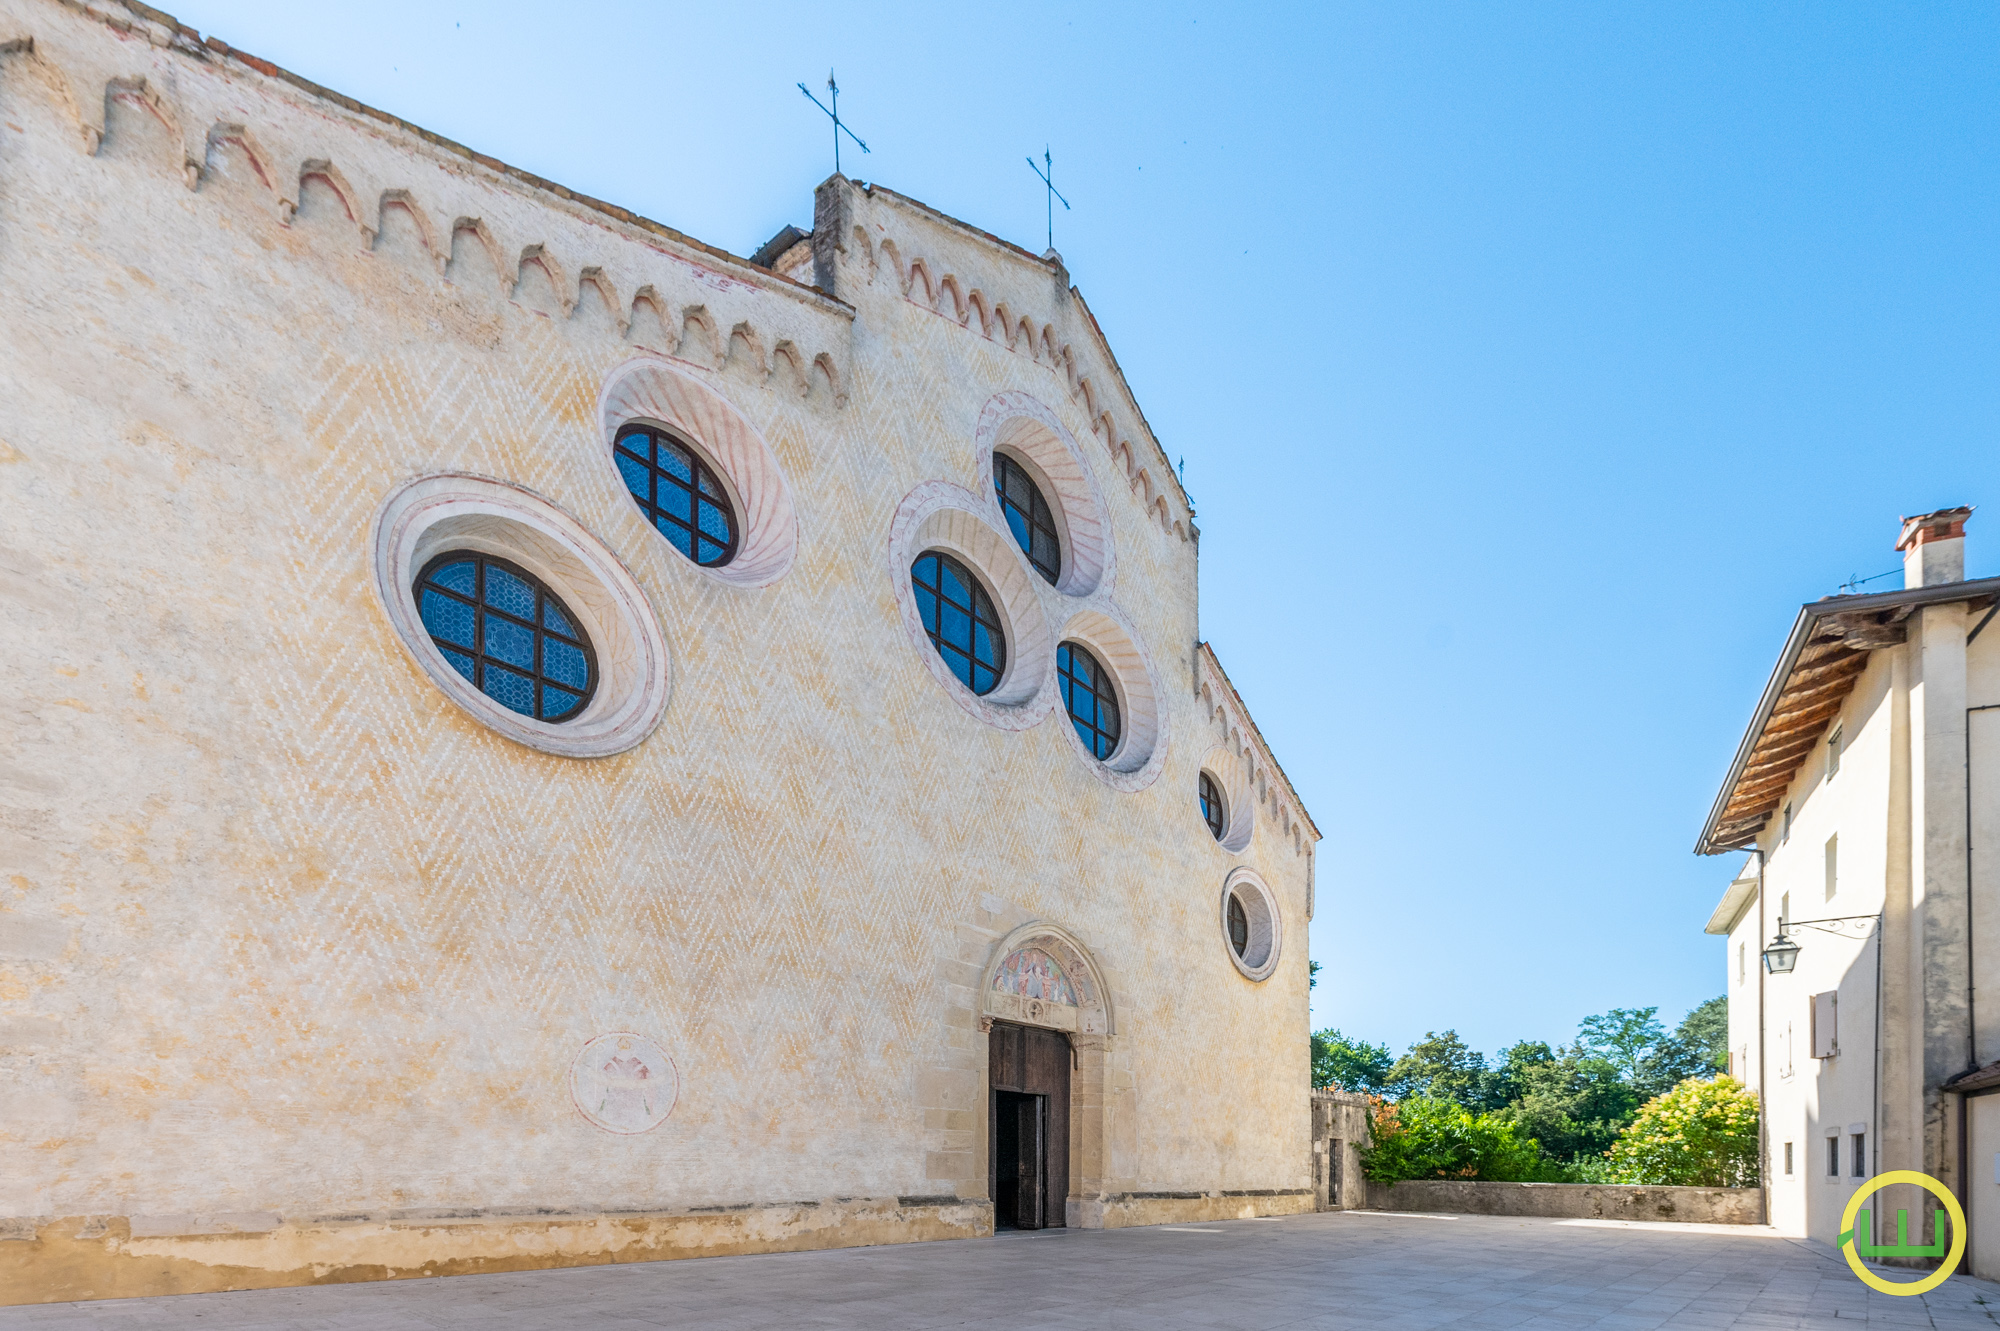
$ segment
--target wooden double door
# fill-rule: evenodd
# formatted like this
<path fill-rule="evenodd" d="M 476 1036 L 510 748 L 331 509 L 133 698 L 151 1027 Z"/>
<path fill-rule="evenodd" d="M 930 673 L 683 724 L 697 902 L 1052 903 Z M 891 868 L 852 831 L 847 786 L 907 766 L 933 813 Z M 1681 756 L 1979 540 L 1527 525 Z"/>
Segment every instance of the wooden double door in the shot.
<path fill-rule="evenodd" d="M 995 1021 L 989 1036 L 989 1195 L 994 1201 L 996 1228 L 1034 1229 L 1065 1226 L 1069 1183 L 1069 1106 L 1073 1052 L 1068 1038 L 1061 1032 Z"/>

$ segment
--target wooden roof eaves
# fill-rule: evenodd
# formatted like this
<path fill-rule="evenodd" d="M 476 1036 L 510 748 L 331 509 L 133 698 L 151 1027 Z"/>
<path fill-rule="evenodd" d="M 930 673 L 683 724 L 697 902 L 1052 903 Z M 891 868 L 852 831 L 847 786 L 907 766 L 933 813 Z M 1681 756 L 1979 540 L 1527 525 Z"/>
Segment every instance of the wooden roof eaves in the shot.
<path fill-rule="evenodd" d="M 1324 839 L 1313 819 L 1286 773 L 1276 759 L 1236 688 L 1221 665 L 1210 643 L 1205 640 L 1197 644 L 1197 651 L 1229 691 L 1230 697 L 1242 718 L 1250 736 L 1262 751 L 1264 758 L 1283 783 L 1285 792 L 1299 813 L 1301 819 L 1315 842 Z"/>
<path fill-rule="evenodd" d="M 2000 577 L 1863 595 L 1827 598 L 1802 605 L 1742 738 L 1725 779 L 1718 792 L 1693 851 L 1704 856 L 1747 848 L 1756 833 L 1733 832 L 1725 839 L 1723 829 L 1741 824 L 1743 814 L 1730 815 L 1737 790 L 1812 634 L 1821 620 L 1837 616 L 1901 610 L 1906 613 L 1922 606 L 2000 597 Z"/>

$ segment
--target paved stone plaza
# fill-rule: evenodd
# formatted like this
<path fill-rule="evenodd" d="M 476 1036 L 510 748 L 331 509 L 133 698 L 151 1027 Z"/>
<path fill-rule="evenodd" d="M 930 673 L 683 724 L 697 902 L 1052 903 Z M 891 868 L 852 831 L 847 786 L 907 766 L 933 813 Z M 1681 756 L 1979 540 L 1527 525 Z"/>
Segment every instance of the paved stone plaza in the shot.
<path fill-rule="evenodd" d="M 1892 1298 L 1867 1291 L 1828 1249 L 1760 1229 L 1359 1213 L 1115 1231 L 1052 1230 L 976 1240 L 523 1273 L 0 1309 L 0 1331 L 48 1328 L 298 1328 L 302 1331 L 388 1331 L 392 1328 L 479 1328 L 483 1331 L 541 1331 L 545 1328 L 1006 1328 L 1574 1328 L 1846 1328 L 1856 1326 L 2000 1327 L 2000 1285 L 1957 1277 L 1926 1297 Z"/>

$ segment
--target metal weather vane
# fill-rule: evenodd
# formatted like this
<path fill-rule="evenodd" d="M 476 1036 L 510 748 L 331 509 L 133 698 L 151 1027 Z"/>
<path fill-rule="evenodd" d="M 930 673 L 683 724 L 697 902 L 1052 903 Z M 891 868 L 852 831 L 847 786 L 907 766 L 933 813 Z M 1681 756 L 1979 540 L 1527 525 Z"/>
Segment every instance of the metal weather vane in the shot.
<path fill-rule="evenodd" d="M 852 131 L 839 117 L 837 109 L 839 90 L 831 68 L 826 86 L 830 95 L 831 106 L 820 102 L 802 82 L 797 84 L 799 90 L 831 119 L 833 130 L 833 142 L 835 162 L 835 174 L 840 174 L 840 136 L 843 132 L 866 154 L 871 153 L 868 145 L 857 136 Z"/>
<path fill-rule="evenodd" d="M 1048 241 L 1048 248 L 1053 251 L 1053 202 L 1062 201 L 1067 212 L 1072 207 L 1052 183 L 1052 155 L 1045 144 L 1044 166 L 1037 166 L 1030 155 L 1025 160 L 1045 184 L 1046 190 Z"/>

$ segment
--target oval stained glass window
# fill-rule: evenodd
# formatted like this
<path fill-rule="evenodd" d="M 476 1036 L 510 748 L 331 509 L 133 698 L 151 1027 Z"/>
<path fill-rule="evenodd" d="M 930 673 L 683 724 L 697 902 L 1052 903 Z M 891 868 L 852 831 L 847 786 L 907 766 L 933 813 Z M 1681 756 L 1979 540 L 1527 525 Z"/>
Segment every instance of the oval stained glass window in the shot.
<path fill-rule="evenodd" d="M 1053 511 L 1026 468 L 1006 454 L 996 453 L 994 457 L 995 489 L 1010 530 L 1035 569 L 1051 585 L 1058 582 L 1061 566 L 1061 545 Z"/>
<path fill-rule="evenodd" d="M 1117 748 L 1122 729 L 1119 705 L 1111 675 L 1087 648 L 1080 643 L 1066 642 L 1059 646 L 1057 654 L 1058 676 L 1062 699 L 1079 738 L 1098 761 L 1108 760 Z"/>
<path fill-rule="evenodd" d="M 1225 829 L 1225 807 L 1219 786 L 1208 772 L 1204 771 L 1199 775 L 1198 796 L 1202 816 L 1212 835 L 1218 841 L 1222 839 Z"/>
<path fill-rule="evenodd" d="M 643 425 L 627 425 L 617 436 L 613 457 L 630 494 L 658 531 L 696 564 L 707 567 L 726 565 L 736 554 L 740 527 L 727 493 L 716 474 L 692 449 L 666 432 Z"/>
<path fill-rule="evenodd" d="M 515 712 L 543 721 L 558 722 L 572 718 L 588 704 L 598 684 L 594 651 L 574 616 L 539 580 L 512 562 L 479 552 L 459 551 L 437 556 L 424 567 L 413 589 L 425 628 L 449 664 L 488 697 Z"/>
<path fill-rule="evenodd" d="M 953 674 L 975 694 L 985 695 L 997 687 L 1006 667 L 1006 647 L 1004 631 L 990 594 L 960 561 L 937 550 L 918 556 L 911 569 L 916 601 L 928 637 Z"/>

